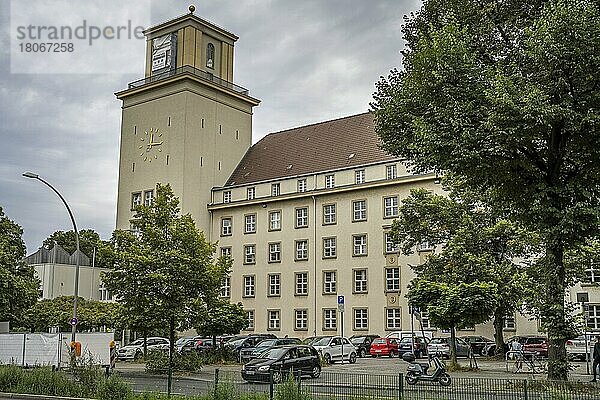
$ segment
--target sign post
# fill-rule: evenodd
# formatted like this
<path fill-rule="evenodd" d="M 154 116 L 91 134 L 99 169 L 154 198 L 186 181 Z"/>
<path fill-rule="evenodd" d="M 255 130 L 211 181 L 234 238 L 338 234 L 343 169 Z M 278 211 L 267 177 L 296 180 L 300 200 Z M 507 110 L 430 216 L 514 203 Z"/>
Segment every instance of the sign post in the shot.
<path fill-rule="evenodd" d="M 341 360 L 342 366 L 344 363 L 344 318 L 345 304 L 345 300 L 343 295 L 339 295 L 338 298 L 338 309 L 340 313 L 340 319 L 341 335 L 340 333 L 341 339 Z"/>

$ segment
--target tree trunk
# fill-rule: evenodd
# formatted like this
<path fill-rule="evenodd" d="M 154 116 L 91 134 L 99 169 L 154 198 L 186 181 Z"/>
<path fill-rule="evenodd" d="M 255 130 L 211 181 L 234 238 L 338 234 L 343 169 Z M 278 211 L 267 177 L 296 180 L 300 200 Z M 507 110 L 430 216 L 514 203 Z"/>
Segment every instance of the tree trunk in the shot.
<path fill-rule="evenodd" d="M 167 395 L 171 396 L 172 384 L 173 360 L 175 344 L 175 317 L 172 315 L 169 322 L 169 341 L 170 339 L 169 348 L 169 354 L 168 377 L 168 390 Z"/>
<path fill-rule="evenodd" d="M 564 252 L 564 247 L 560 240 L 550 240 L 547 246 L 546 287 L 548 297 L 546 306 L 542 316 L 545 320 L 547 328 L 549 346 L 548 353 L 548 380 L 567 380 L 569 367 L 565 344 L 570 329 L 566 320 L 565 299 L 565 268 L 563 260 Z"/>
<path fill-rule="evenodd" d="M 505 341 L 504 340 L 503 331 L 505 319 L 506 318 L 503 312 L 497 312 L 494 317 L 494 323 L 493 321 L 494 328 L 495 350 L 494 355 L 498 357 L 504 356 Z"/>
<path fill-rule="evenodd" d="M 457 363 L 456 348 L 456 328 L 453 326 L 450 331 L 450 338 L 449 349 L 450 353 L 449 356 L 450 364 L 452 365 L 456 365 Z"/>
<path fill-rule="evenodd" d="M 143 339 L 144 337 L 143 344 L 143 355 L 145 359 L 147 355 L 147 342 L 148 334 L 147 330 L 144 330 L 143 333 Z"/>

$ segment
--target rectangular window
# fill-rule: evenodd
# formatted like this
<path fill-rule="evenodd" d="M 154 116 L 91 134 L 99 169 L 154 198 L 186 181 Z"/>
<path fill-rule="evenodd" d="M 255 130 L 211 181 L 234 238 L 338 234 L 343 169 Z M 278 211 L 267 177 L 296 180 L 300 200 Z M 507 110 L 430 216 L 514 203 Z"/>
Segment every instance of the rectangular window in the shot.
<path fill-rule="evenodd" d="M 358 269 L 354 270 L 354 293 L 367 293 L 368 289 L 367 280 L 367 270 L 365 269 Z"/>
<path fill-rule="evenodd" d="M 133 235 L 135 237 L 139 239 L 141 236 L 141 229 L 134 223 L 130 223 L 130 231 Z"/>
<path fill-rule="evenodd" d="M 400 271 L 399 267 L 390 267 L 385 269 L 386 277 L 386 292 L 400 292 Z"/>
<path fill-rule="evenodd" d="M 223 194 L 223 203 L 230 203 L 231 201 L 231 191 L 224 191 Z"/>
<path fill-rule="evenodd" d="M 365 170 L 363 169 L 359 170 L 356 170 L 355 173 L 355 184 L 361 184 L 365 182 Z"/>
<path fill-rule="evenodd" d="M 391 164 L 393 165 L 387 165 L 386 168 L 386 179 L 390 180 L 392 179 L 396 179 L 397 177 L 397 168 L 396 164 Z"/>
<path fill-rule="evenodd" d="M 255 197 L 256 192 L 255 187 L 249 187 L 251 188 L 247 188 L 247 200 L 251 200 L 256 198 Z"/>
<path fill-rule="evenodd" d="M 228 217 L 229 218 L 222 218 L 221 221 L 221 236 L 230 236 L 232 233 L 232 218 Z"/>
<path fill-rule="evenodd" d="M 246 314 L 248 322 L 248 328 L 245 330 L 254 330 L 255 322 L 255 315 L 254 310 L 246 310 Z"/>
<path fill-rule="evenodd" d="M 397 253 L 399 250 L 398 246 L 394 241 L 392 236 L 390 232 L 386 232 L 384 233 L 385 243 L 385 253 Z"/>
<path fill-rule="evenodd" d="M 231 294 L 231 281 L 230 277 L 226 276 L 228 277 L 224 277 L 221 283 L 221 285 L 220 296 L 224 298 L 229 298 Z"/>
<path fill-rule="evenodd" d="M 600 304 L 591 304 L 588 306 L 587 319 L 587 325 L 590 330 L 600 330 Z"/>
<path fill-rule="evenodd" d="M 243 280 L 244 284 L 243 293 L 243 297 L 254 297 L 255 295 L 255 276 L 253 275 L 247 275 L 249 276 L 244 276 Z"/>
<path fill-rule="evenodd" d="M 268 277 L 269 284 L 269 288 L 268 295 L 273 297 L 274 296 L 280 296 L 281 294 L 280 274 L 269 274 Z"/>
<path fill-rule="evenodd" d="M 308 310 L 304 309 L 296 309 L 295 312 L 295 330 L 307 330 L 308 328 Z"/>
<path fill-rule="evenodd" d="M 324 238 L 323 241 L 323 258 L 335 258 L 337 254 L 336 253 L 336 239 L 335 237 L 331 237 L 329 238 Z"/>
<path fill-rule="evenodd" d="M 396 196 L 391 196 L 389 197 L 385 197 L 384 200 L 384 218 L 398 217 L 398 197 Z"/>
<path fill-rule="evenodd" d="M 337 310 L 335 309 L 323 309 L 323 330 L 337 330 Z"/>
<path fill-rule="evenodd" d="M 428 241 L 422 241 L 419 245 L 418 251 L 430 251 L 432 250 L 432 246 L 430 245 Z"/>
<path fill-rule="evenodd" d="M 336 222 L 336 205 L 334 204 L 328 204 L 323 206 L 323 224 L 335 224 Z"/>
<path fill-rule="evenodd" d="M 297 190 L 299 193 L 306 192 L 307 190 L 307 180 L 305 179 L 298 179 L 297 182 Z"/>
<path fill-rule="evenodd" d="M 589 264 L 591 265 L 587 266 L 585 270 L 588 284 L 589 283 L 600 283 L 600 269 L 598 265 L 596 264 Z"/>
<path fill-rule="evenodd" d="M 368 330 L 368 309 L 366 308 L 355 308 L 354 311 L 353 320 L 354 330 Z"/>
<path fill-rule="evenodd" d="M 386 329 L 389 330 L 400 330 L 401 328 L 401 310 L 398 308 L 387 308 L 386 311 Z"/>
<path fill-rule="evenodd" d="M 280 328 L 280 310 L 268 310 L 268 330 L 279 330 Z"/>
<path fill-rule="evenodd" d="M 245 222 L 244 233 L 248 234 L 249 233 L 256 233 L 256 214 L 247 214 L 249 215 L 245 215 Z"/>
<path fill-rule="evenodd" d="M 221 247 L 220 252 L 222 257 L 223 256 L 231 257 L 231 247 Z"/>
<path fill-rule="evenodd" d="M 513 331 L 516 330 L 516 325 L 515 316 L 514 314 L 512 315 L 507 315 L 505 318 L 504 323 L 503 330 Z"/>
<path fill-rule="evenodd" d="M 276 262 L 281 262 L 281 245 L 280 241 L 275 243 L 269 243 L 269 262 L 273 263 Z"/>
<path fill-rule="evenodd" d="M 144 192 L 144 205 L 146 206 L 150 206 L 152 203 L 154 196 L 154 192 L 153 190 L 149 190 Z"/>
<path fill-rule="evenodd" d="M 275 184 L 271 184 L 271 196 L 279 196 L 280 194 L 280 183 L 273 183 Z"/>
<path fill-rule="evenodd" d="M 141 205 L 142 201 L 142 193 L 140 192 L 135 192 L 137 193 L 133 193 L 132 196 L 131 209 L 133 210 L 136 206 Z"/>
<path fill-rule="evenodd" d="M 428 313 L 425 309 L 420 311 L 421 317 L 420 323 L 423 330 L 435 330 L 436 328 L 435 326 L 431 324 Z"/>
<path fill-rule="evenodd" d="M 359 235 L 353 235 L 353 256 L 366 256 L 367 254 L 367 235 L 365 234 L 361 234 Z"/>
<path fill-rule="evenodd" d="M 299 273 L 295 273 L 295 294 L 301 296 L 309 295 L 308 294 L 308 273 L 304 272 L 297 272 Z"/>
<path fill-rule="evenodd" d="M 281 230 L 281 211 L 271 211 L 269 214 L 269 230 L 272 231 Z"/>
<path fill-rule="evenodd" d="M 366 200 L 357 200 L 352 202 L 353 212 L 353 221 L 366 221 L 367 219 L 367 205 Z"/>
<path fill-rule="evenodd" d="M 296 246 L 296 250 L 295 259 L 298 261 L 304 260 L 308 260 L 308 240 L 299 240 L 295 242 Z"/>
<path fill-rule="evenodd" d="M 256 248 L 254 244 L 250 244 L 252 245 L 245 245 L 244 248 L 244 264 L 255 264 L 256 262 Z"/>
<path fill-rule="evenodd" d="M 336 276 L 336 272 L 334 271 L 324 271 L 323 274 L 323 293 L 326 294 L 333 294 L 337 293 Z"/>
<path fill-rule="evenodd" d="M 307 207 L 303 207 L 301 208 L 296 208 L 296 228 L 301 228 L 308 227 L 308 209 Z"/>
<path fill-rule="evenodd" d="M 326 189 L 330 189 L 335 187 L 335 174 L 325 175 L 325 187 Z"/>

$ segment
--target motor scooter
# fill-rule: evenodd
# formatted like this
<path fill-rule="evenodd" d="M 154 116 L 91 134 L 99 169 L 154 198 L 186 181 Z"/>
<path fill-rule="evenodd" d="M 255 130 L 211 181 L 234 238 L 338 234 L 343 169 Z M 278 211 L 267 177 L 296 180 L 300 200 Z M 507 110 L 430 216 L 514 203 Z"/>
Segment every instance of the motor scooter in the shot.
<path fill-rule="evenodd" d="M 446 371 L 444 364 L 439 359 L 436 355 L 431 358 L 436 369 L 430 374 L 426 374 L 430 365 L 428 364 L 422 364 L 415 361 L 415 356 L 411 353 L 405 353 L 402 357 L 404 361 L 409 362 L 405 378 L 407 384 L 414 385 L 419 381 L 426 381 L 437 382 L 443 386 L 449 386 L 451 383 L 451 377 Z"/>

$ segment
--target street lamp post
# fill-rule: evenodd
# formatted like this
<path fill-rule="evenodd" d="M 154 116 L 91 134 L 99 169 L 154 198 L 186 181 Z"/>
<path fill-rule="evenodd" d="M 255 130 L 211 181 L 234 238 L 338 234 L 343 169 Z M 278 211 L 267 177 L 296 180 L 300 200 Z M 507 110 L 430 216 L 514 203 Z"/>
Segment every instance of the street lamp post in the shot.
<path fill-rule="evenodd" d="M 49 183 L 43 179 L 37 174 L 30 172 L 26 172 L 21 175 L 28 178 L 36 179 L 46 185 L 57 194 L 64 204 L 69 214 L 75 234 L 76 242 L 76 261 L 75 278 L 74 289 L 73 312 L 73 318 L 71 322 L 72 328 L 71 342 L 75 344 L 76 335 L 77 313 L 79 286 L 80 255 L 79 235 L 73 214 L 68 204 L 60 192 Z"/>

